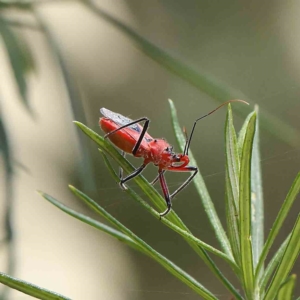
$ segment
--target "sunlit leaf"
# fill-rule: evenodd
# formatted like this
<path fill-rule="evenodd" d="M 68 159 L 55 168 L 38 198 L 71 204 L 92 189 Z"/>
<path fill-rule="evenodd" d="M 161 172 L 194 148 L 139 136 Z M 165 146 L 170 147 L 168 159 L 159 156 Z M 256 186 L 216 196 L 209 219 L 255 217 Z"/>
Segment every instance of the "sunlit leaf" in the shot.
<path fill-rule="evenodd" d="M 251 237 L 253 253 L 253 263 L 255 269 L 257 265 L 262 251 L 264 242 L 264 227 L 263 218 L 264 220 L 262 182 L 260 150 L 259 139 L 259 128 L 258 107 L 256 107 L 256 113 L 257 113 L 255 134 L 253 144 L 252 156 L 251 169 L 251 214 L 252 218 L 251 227 Z"/>

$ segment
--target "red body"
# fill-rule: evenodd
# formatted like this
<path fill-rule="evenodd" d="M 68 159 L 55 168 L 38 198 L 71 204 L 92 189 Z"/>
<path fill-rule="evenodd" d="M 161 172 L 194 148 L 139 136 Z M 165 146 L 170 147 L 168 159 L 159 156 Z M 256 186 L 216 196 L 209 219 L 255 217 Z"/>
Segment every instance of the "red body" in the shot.
<path fill-rule="evenodd" d="M 144 158 L 144 164 L 147 164 L 151 162 L 155 165 L 159 167 L 160 170 L 164 170 L 168 169 L 174 171 L 182 169 L 189 163 L 189 159 L 187 155 L 172 153 L 172 147 L 163 139 L 154 139 L 146 132 L 142 141 L 135 155 L 133 156 Z M 133 126 L 129 126 L 121 129 L 107 136 L 111 142 L 123 151 L 132 154 L 132 151 L 140 136 L 143 126 L 136 124 Z M 102 130 L 107 134 L 129 123 L 131 120 L 121 115 L 112 112 L 106 109 L 102 109 L 101 111 L 105 116 L 100 119 L 99 123 Z"/>

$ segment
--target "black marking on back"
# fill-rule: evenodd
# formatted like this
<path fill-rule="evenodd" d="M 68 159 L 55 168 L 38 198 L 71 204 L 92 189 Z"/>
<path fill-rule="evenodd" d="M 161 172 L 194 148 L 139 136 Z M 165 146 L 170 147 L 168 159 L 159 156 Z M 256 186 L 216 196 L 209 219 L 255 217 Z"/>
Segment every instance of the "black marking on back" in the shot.
<path fill-rule="evenodd" d="M 132 122 L 134 121 L 122 115 L 111 111 L 105 108 L 101 108 L 100 111 L 106 118 L 110 119 L 120 126 L 123 126 Z M 141 132 L 141 128 L 137 125 L 139 124 L 133 124 L 127 127 L 130 128 L 134 130 L 139 133 Z"/>

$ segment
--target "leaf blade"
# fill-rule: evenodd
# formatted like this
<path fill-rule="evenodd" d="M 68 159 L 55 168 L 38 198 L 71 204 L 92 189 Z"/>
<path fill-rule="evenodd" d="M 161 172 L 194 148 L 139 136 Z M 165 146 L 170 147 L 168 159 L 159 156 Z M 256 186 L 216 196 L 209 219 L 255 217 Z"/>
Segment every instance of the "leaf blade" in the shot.
<path fill-rule="evenodd" d="M 245 292 L 250 299 L 252 298 L 253 288 L 253 259 L 252 255 L 251 232 L 251 165 L 252 149 L 255 130 L 256 120 L 256 113 L 252 112 L 245 135 L 245 139 L 242 152 L 241 161 L 239 188 L 240 193 L 239 196 L 240 230 L 241 263 L 243 275 L 243 281 Z"/>
<path fill-rule="evenodd" d="M 294 227 L 292 231 L 291 237 L 285 250 L 284 254 L 274 275 L 264 298 L 264 300 L 273 300 L 276 296 L 279 290 L 281 283 L 285 280 L 292 268 L 299 254 L 300 250 L 300 238 L 299 240 L 300 232 L 300 214 L 299 214 Z"/>
<path fill-rule="evenodd" d="M 203 178 L 201 174 L 200 170 L 193 155 L 191 150 L 189 150 L 189 154 L 190 164 L 194 166 L 198 167 L 198 172 L 193 181 L 197 191 L 200 196 L 202 200 L 202 203 L 207 214 L 209 218 L 211 225 L 214 230 L 215 234 L 217 237 L 223 250 L 229 257 L 233 258 L 231 247 L 227 236 L 218 216 L 213 203 L 211 199 Z M 171 111 L 172 121 L 173 126 L 176 137 L 181 151 L 183 151 L 184 146 L 186 140 L 178 121 L 176 109 L 172 100 L 169 99 L 169 103 Z"/>
<path fill-rule="evenodd" d="M 71 300 L 70 298 L 63 296 L 59 294 L 30 283 L 19 279 L 14 278 L 10 276 L 0 272 L 0 282 L 5 285 L 17 290 L 21 292 L 36 298 L 46 300 Z"/>
<path fill-rule="evenodd" d="M 253 261 L 254 269 L 258 265 L 259 259 L 261 253 L 264 245 L 264 225 L 263 221 L 264 215 L 263 199 L 262 182 L 261 166 L 260 162 L 261 160 L 260 156 L 259 141 L 259 126 L 258 111 L 258 107 L 256 107 L 257 118 L 256 119 L 255 133 L 254 137 L 253 144 L 251 167 L 251 216 L 252 220 L 251 224 L 252 242 L 253 257 Z M 263 272 L 263 265 L 261 270 Z"/>
<path fill-rule="evenodd" d="M 231 107 L 229 104 L 225 124 L 225 153 L 226 157 L 225 166 L 225 189 L 226 209 L 227 225 L 229 233 L 229 238 L 235 259 L 239 266 L 240 262 L 240 246 L 239 235 L 240 231 L 239 226 L 239 183 L 240 163 L 237 144 L 237 140 L 235 130 L 233 125 L 233 121 Z"/>
<path fill-rule="evenodd" d="M 128 237 L 134 241 L 140 248 L 144 254 L 146 254 L 150 256 L 164 267 L 176 277 L 186 284 L 205 299 L 212 300 L 218 300 L 215 296 L 202 285 L 192 277 L 176 265 L 155 250 L 145 242 L 112 216 L 104 209 L 100 206 L 94 201 L 86 195 L 74 187 L 73 186 L 69 186 L 72 192 L 78 197 L 86 203 L 89 207 L 102 216 L 111 223 Z"/>
<path fill-rule="evenodd" d="M 296 280 L 296 274 L 292 274 L 282 285 L 279 291 L 278 296 L 278 300 L 292 300 L 293 294 L 295 288 Z"/>
<path fill-rule="evenodd" d="M 256 282 L 257 282 L 259 275 L 261 269 L 269 251 L 281 227 L 287 216 L 287 215 L 291 208 L 296 198 L 300 191 L 300 172 L 299 172 L 296 177 L 291 187 L 281 208 L 278 214 L 269 234 L 265 243 L 255 272 L 255 276 Z"/>

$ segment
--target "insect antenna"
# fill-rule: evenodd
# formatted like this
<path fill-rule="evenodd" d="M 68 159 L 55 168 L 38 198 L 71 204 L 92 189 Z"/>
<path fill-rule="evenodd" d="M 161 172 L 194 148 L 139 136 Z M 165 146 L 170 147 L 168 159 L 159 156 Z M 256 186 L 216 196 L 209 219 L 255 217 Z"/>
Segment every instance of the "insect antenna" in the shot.
<path fill-rule="evenodd" d="M 191 141 L 196 125 L 198 121 L 210 115 L 216 111 L 220 108 L 229 103 L 234 102 L 241 102 L 246 104 L 249 105 L 249 103 L 243 100 L 235 99 L 234 100 L 230 100 L 225 102 L 213 110 L 197 119 L 195 121 L 192 128 L 190 136 L 186 140 L 186 142 L 183 154 L 186 155 L 188 155 L 188 151 L 190 146 Z M 184 130 L 185 136 L 186 134 L 186 130 Z"/>

